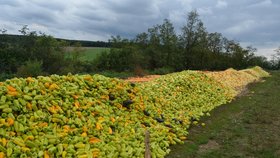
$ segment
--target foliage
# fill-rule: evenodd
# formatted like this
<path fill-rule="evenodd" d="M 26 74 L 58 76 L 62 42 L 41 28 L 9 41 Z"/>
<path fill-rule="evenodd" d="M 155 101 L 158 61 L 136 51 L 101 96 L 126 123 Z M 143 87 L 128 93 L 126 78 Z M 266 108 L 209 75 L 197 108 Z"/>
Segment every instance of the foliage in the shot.
<path fill-rule="evenodd" d="M 161 67 L 163 68 L 158 68 L 153 70 L 153 71 L 150 72 L 151 74 L 164 75 L 174 72 L 174 69 L 170 67 Z"/>
<path fill-rule="evenodd" d="M 65 60 L 64 66 L 60 68 L 60 73 L 63 74 L 74 73 L 74 74 L 83 72 L 84 68 L 85 68 L 87 63 L 86 61 L 82 61 L 81 59 L 84 55 L 83 53 L 84 49 L 82 48 L 80 43 L 76 43 L 73 48 L 69 51 L 66 52 Z"/>
<path fill-rule="evenodd" d="M 4 80 L 9 79 L 15 77 L 15 75 L 13 74 L 1 73 L 0 76 L 0 82 L 2 81 L 6 81 Z"/>
<path fill-rule="evenodd" d="M 50 36 L 43 35 L 38 37 L 33 48 L 34 50 L 33 54 L 34 54 L 35 59 L 40 60 L 43 62 L 43 70 L 51 74 L 59 73 L 61 67 L 63 67 L 65 63 L 64 64 L 65 58 L 65 53 L 64 48 L 66 44 L 67 43 L 62 42 L 58 42 L 57 40 Z"/>
<path fill-rule="evenodd" d="M 73 48 L 69 53 L 69 44 L 62 40 L 58 40 L 50 36 L 40 33 L 33 31 L 29 31 L 29 28 L 27 26 L 23 26 L 23 28 L 19 30 L 23 35 L 21 36 L 14 36 L 5 34 L 0 36 L 0 73 L 9 74 L 17 74 L 21 76 L 40 74 L 42 73 L 30 73 L 36 64 L 32 65 L 30 61 L 38 61 L 42 62 L 40 70 L 44 74 L 58 74 L 77 73 L 92 72 L 96 70 L 95 63 L 90 60 L 82 60 L 84 54 L 83 52 L 84 50 L 79 43 L 71 44 Z M 26 62 L 29 62 L 30 64 L 26 66 Z M 37 68 L 39 67 L 37 63 Z"/>
<path fill-rule="evenodd" d="M 279 70 L 280 68 L 280 47 L 275 50 L 275 52 L 277 53 L 272 55 L 272 60 L 270 62 L 272 69 L 277 70 Z"/>
<path fill-rule="evenodd" d="M 38 33 L 33 31 L 29 32 L 28 26 L 24 26 L 20 31 L 24 35 L 13 42 L 10 41 L 14 39 L 13 36 L 7 36 L 2 35 L 0 43 L 1 44 L 0 55 L 0 73 L 8 73 L 15 74 L 20 67 L 24 65 L 27 61 L 42 61 L 42 71 L 52 74 L 55 73 L 59 73 L 59 68 L 63 67 L 64 61 L 64 52 L 63 48 L 65 47 L 65 43 L 61 41 L 61 43 L 52 37 L 44 34 L 36 34 Z"/>
<path fill-rule="evenodd" d="M 208 33 L 203 23 L 199 18 L 197 11 L 192 11 L 187 15 L 186 24 L 182 27 L 181 34 L 177 35 L 175 32 L 173 25 L 168 19 L 165 19 L 161 25 L 156 25 L 148 29 L 148 31 L 138 34 L 133 40 L 124 39 L 119 36 L 113 38 L 109 41 L 112 43 L 112 47 L 109 53 L 101 55 L 96 61 L 100 70 L 104 69 L 118 71 L 133 71 L 137 66 L 151 71 L 159 69 L 164 69 L 167 67 L 173 69 L 173 71 L 179 71 L 188 69 L 201 70 L 224 70 L 230 67 L 237 69 L 243 69 L 248 67 L 257 65 L 266 68 L 273 68 L 264 56 L 255 56 L 256 49 L 251 46 L 244 48 L 237 41 L 226 39 L 228 38 L 223 37 L 221 33 Z"/>
<path fill-rule="evenodd" d="M 23 65 L 18 68 L 17 72 L 17 76 L 22 77 L 35 77 L 41 75 L 43 75 L 42 66 L 42 61 L 36 61 L 38 60 L 32 61 L 30 60 L 28 61 Z"/>
<path fill-rule="evenodd" d="M 70 47 L 75 46 L 76 43 L 80 43 L 82 47 L 92 47 L 97 48 L 95 47 L 104 48 L 108 48 L 112 45 L 108 42 L 102 41 L 94 41 L 76 40 L 72 40 L 66 39 L 54 38 L 58 41 L 64 41 L 68 43 Z M 8 39 L 9 43 L 19 42 L 19 43 L 25 40 L 25 38 L 24 36 L 28 34 L 29 30 L 28 26 L 26 25 L 25 25 L 27 28 L 26 33 L 28 33 L 24 35 L 21 31 L 22 29 L 18 31 L 22 34 L 21 35 L 7 34 L 7 32 L 8 30 L 4 28 L 0 29 L 0 34 L 0 38 L 4 38 L 4 40 Z"/>
<path fill-rule="evenodd" d="M 96 59 L 99 55 L 103 53 L 111 51 L 110 50 L 110 48 L 94 47 L 87 48 L 83 47 L 85 50 L 82 52 L 83 56 L 81 56 L 80 60 L 85 61 L 91 61 Z"/>

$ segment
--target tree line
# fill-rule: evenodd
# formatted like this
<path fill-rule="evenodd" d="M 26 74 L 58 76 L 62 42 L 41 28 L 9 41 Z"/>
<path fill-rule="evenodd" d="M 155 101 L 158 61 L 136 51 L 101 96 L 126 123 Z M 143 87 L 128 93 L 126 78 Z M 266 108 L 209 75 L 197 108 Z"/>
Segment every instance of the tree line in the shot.
<path fill-rule="evenodd" d="M 96 66 L 100 69 L 106 70 L 108 69 L 116 71 L 132 71 L 138 68 L 159 71 L 157 70 L 168 71 L 179 71 L 188 69 L 203 70 L 223 70 L 229 68 L 241 69 L 257 65 L 269 69 L 275 68 L 275 64 L 270 63 L 265 57 L 255 55 L 257 49 L 250 46 L 243 48 L 238 41 L 228 39 L 218 32 L 211 33 L 207 32 L 206 28 L 196 11 L 192 11 L 187 14 L 186 24 L 183 26 L 179 35 L 176 34 L 173 24 L 166 18 L 161 25 L 156 25 L 144 32 L 137 35 L 134 39 L 130 40 L 117 36 L 111 38 L 112 47 L 110 52 L 104 54 L 98 59 L 100 64 Z"/>
<path fill-rule="evenodd" d="M 0 36 L 0 80 L 16 76 L 21 77 L 33 76 L 55 74 L 65 74 L 69 72 L 78 73 L 79 65 L 83 64 L 73 55 L 67 58 L 67 47 L 71 46 L 69 43 L 63 40 L 58 40 L 50 36 L 43 33 L 38 33 L 35 31 L 30 31 L 27 25 L 25 25 L 18 31 L 23 35 L 19 36 L 13 36 L 5 34 L 5 33 Z"/>
<path fill-rule="evenodd" d="M 55 38 L 56 40 L 61 41 L 68 42 L 66 43 L 70 46 L 75 46 L 77 42 L 78 43 L 79 43 L 81 47 L 111 47 L 111 44 L 109 42 L 101 41 L 95 41 L 79 40 L 74 40 L 58 38 Z M 15 41 L 20 42 L 25 39 L 24 35 L 18 35 L 6 34 L 7 29 L 6 31 L 5 29 L 1 35 L 0 33 L 0 38 L 3 42 L 3 40 L 6 42 L 13 43 Z M 0 31 L 1 33 L 1 28 Z"/>

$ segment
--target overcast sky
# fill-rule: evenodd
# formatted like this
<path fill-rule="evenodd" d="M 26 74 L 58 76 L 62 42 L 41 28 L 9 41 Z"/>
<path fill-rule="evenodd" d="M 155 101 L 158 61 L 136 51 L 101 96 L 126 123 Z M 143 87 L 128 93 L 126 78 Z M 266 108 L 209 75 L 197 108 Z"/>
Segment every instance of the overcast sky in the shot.
<path fill-rule="evenodd" d="M 18 30 L 24 25 L 28 25 L 31 30 L 41 31 L 56 37 L 71 39 L 94 40 L 100 40 L 107 41 L 111 35 L 121 35 L 122 37 L 131 38 L 141 32 L 147 31 L 147 28 L 151 27 L 156 24 L 161 24 L 164 18 L 170 19 L 179 34 L 181 28 L 186 22 L 186 17 L 187 13 L 195 9 L 197 10 L 209 33 L 210 32 L 221 32 L 225 37 L 239 41 L 244 46 L 251 45 L 259 50 L 257 53 L 268 57 L 275 52 L 273 50 L 280 46 L 280 0 L 49 0 L 45 1 L 41 0 L 0 0 L 0 28 L 6 28 L 9 34 L 18 34 Z"/>

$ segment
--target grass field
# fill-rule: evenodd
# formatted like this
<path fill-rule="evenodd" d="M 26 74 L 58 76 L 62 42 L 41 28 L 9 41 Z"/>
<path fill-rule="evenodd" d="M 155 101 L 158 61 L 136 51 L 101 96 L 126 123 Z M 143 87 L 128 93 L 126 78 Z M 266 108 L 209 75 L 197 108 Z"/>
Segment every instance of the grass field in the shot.
<path fill-rule="evenodd" d="M 279 136 L 280 126 L 280 72 L 272 72 L 272 77 L 267 78 L 265 82 L 250 85 L 247 93 L 229 104 L 221 106 L 211 112 L 211 117 L 206 117 L 202 119 L 202 122 L 206 123 L 206 126 L 194 125 L 189 131 L 188 140 L 182 145 L 176 145 L 171 147 L 171 153 L 166 157 L 171 158 L 182 158 L 205 157 L 209 158 L 232 157 L 248 157 L 271 158 L 275 158 L 280 157 L 280 134 Z"/>
<path fill-rule="evenodd" d="M 102 53 L 111 51 L 110 50 L 110 48 L 96 47 L 81 47 L 82 51 L 82 53 L 80 55 L 80 59 L 83 61 L 90 61 L 94 60 L 97 56 L 101 54 Z M 70 48 L 66 48 L 71 52 L 74 48 L 72 47 L 68 47 Z"/>
<path fill-rule="evenodd" d="M 82 57 L 80 58 L 84 61 L 89 61 L 94 59 L 99 55 L 102 53 L 107 52 L 109 52 L 110 48 L 93 47 L 92 47 L 85 48 L 85 51 L 82 53 L 84 53 Z"/>

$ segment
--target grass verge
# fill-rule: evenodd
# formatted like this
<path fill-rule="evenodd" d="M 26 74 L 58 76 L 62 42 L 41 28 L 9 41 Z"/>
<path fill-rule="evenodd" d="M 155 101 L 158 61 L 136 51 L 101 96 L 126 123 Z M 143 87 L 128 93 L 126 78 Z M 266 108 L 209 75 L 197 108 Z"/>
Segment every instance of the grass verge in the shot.
<path fill-rule="evenodd" d="M 206 117 L 201 119 L 200 123 L 204 122 L 207 126 L 197 125 L 193 125 L 189 130 L 188 140 L 182 145 L 177 145 L 171 146 L 171 153 L 166 157 L 171 158 L 187 158 L 200 157 L 204 158 L 233 157 L 249 157 L 272 158 L 280 157 L 280 108 L 280 71 L 276 72 L 272 72 L 272 77 L 265 79 L 265 82 L 250 85 L 247 93 L 229 104 L 221 106 L 211 112 L 211 117 Z"/>

